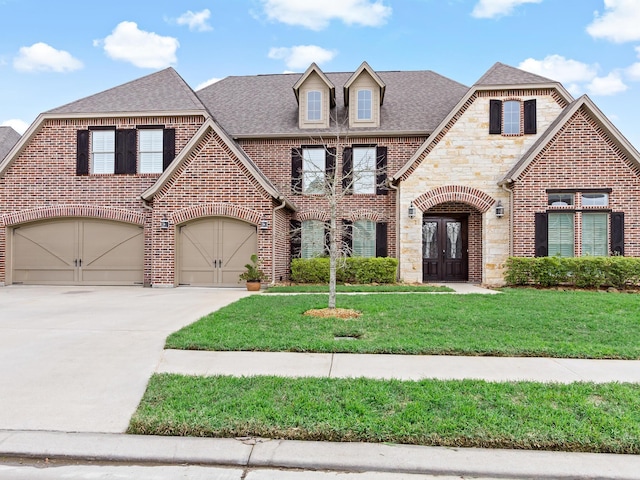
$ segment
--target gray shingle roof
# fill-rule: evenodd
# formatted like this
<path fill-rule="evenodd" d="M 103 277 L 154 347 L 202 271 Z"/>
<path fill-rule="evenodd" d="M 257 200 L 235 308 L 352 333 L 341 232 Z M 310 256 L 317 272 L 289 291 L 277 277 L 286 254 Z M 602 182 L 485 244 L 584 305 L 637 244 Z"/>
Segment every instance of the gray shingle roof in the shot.
<path fill-rule="evenodd" d="M 8 126 L 0 126 L 0 161 L 2 161 L 8 153 L 19 140 L 22 137 L 14 129 Z"/>
<path fill-rule="evenodd" d="M 294 135 L 308 135 L 328 130 L 298 129 L 298 105 L 292 88 L 301 74 L 275 74 L 254 76 L 228 77 L 201 90 L 196 93 L 218 122 L 231 136 Z M 376 72 L 386 85 L 385 101 L 381 108 L 381 128 L 358 128 L 357 132 L 398 132 L 422 134 L 431 132 L 456 104 L 468 90 L 466 86 L 430 71 Z M 327 78 L 336 86 L 336 101 L 339 118 L 345 118 L 343 87 L 353 73 L 326 73 Z"/>
<path fill-rule="evenodd" d="M 90 113 L 140 112 L 153 111 L 164 112 L 169 111 L 204 110 L 204 107 L 193 91 L 173 68 L 168 68 L 110 89 L 51 110 L 45 113 L 65 114 Z"/>
<path fill-rule="evenodd" d="M 518 69 L 498 62 L 493 65 L 475 84 L 479 86 L 500 85 L 518 85 L 546 83 L 557 83 L 557 82 L 541 76 Z"/>

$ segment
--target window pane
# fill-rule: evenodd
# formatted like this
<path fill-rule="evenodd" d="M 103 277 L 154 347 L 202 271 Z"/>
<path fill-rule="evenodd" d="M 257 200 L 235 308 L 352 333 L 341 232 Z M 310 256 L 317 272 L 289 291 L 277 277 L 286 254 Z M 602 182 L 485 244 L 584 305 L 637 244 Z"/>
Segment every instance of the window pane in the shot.
<path fill-rule="evenodd" d="M 573 213 L 549 213 L 548 218 L 548 252 L 549 256 L 553 256 L 570 257 L 574 256 L 574 217 Z"/>
<path fill-rule="evenodd" d="M 303 193 L 308 194 L 321 194 L 324 192 L 325 182 L 325 148 L 311 148 L 309 149 L 303 149 Z"/>
<path fill-rule="evenodd" d="M 115 143 L 115 130 L 101 130 L 99 131 L 92 131 L 91 143 L 92 147 L 92 173 L 99 174 L 114 174 Z"/>
<path fill-rule="evenodd" d="M 358 109 L 357 118 L 360 120 L 370 120 L 372 117 L 372 90 L 359 90 L 357 93 L 357 111 Z"/>
<path fill-rule="evenodd" d="M 321 91 L 309 91 L 307 94 L 307 120 L 316 121 L 321 120 Z"/>
<path fill-rule="evenodd" d="M 311 258 L 323 255 L 325 252 L 325 236 L 324 223 L 316 220 L 311 220 L 302 222 L 301 247 L 301 254 L 302 258 Z"/>
<path fill-rule="evenodd" d="M 376 240 L 376 226 L 375 222 L 368 220 L 360 220 L 353 223 L 353 250 L 352 255 L 362 257 L 375 257 L 376 249 L 375 238 Z"/>
<path fill-rule="evenodd" d="M 163 165 L 163 130 L 139 130 L 139 169 L 140 173 L 161 173 Z"/>
<path fill-rule="evenodd" d="M 559 193 L 555 194 L 548 194 L 548 206 L 569 206 L 574 205 L 574 194 L 570 193 Z"/>
<path fill-rule="evenodd" d="M 358 194 L 375 194 L 376 170 L 376 147 L 354 147 L 353 152 L 353 193 Z"/>
<path fill-rule="evenodd" d="M 608 213 L 583 213 L 582 218 L 582 255 L 604 256 L 608 255 Z"/>
<path fill-rule="evenodd" d="M 608 206 L 608 193 L 583 193 L 582 196 L 582 206 Z"/>
<path fill-rule="evenodd" d="M 503 134 L 520 134 L 520 107 L 521 105 L 519 101 L 505 101 L 504 104 L 504 116 L 503 114 L 504 121 Z"/>

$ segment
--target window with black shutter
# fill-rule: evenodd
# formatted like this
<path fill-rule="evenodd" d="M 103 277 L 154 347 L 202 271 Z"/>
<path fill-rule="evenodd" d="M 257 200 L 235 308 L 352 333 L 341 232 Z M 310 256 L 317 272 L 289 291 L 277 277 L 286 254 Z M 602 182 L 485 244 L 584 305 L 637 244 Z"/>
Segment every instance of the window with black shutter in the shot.
<path fill-rule="evenodd" d="M 384 195 L 388 194 L 388 189 L 386 186 L 386 182 L 387 174 L 386 170 L 387 166 L 387 146 L 379 146 L 376 150 L 376 195 Z"/>
<path fill-rule="evenodd" d="M 76 175 L 89 175 L 89 130 L 77 130 L 77 146 L 76 169 Z"/>
<path fill-rule="evenodd" d="M 376 225 L 376 257 L 387 257 L 388 255 L 387 228 L 388 223 L 382 222 L 378 222 Z"/>
<path fill-rule="evenodd" d="M 535 257 L 544 257 L 548 256 L 548 217 L 546 212 L 539 213 L 535 213 Z"/>

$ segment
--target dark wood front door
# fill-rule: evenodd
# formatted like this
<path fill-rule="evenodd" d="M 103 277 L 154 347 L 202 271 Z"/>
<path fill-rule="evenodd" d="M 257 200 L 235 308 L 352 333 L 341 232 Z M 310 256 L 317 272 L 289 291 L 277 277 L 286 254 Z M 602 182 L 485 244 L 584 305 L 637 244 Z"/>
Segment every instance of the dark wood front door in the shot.
<path fill-rule="evenodd" d="M 422 232 L 423 270 L 423 281 L 468 281 L 468 244 L 467 215 L 448 215 L 446 216 L 427 216 L 423 217 Z"/>

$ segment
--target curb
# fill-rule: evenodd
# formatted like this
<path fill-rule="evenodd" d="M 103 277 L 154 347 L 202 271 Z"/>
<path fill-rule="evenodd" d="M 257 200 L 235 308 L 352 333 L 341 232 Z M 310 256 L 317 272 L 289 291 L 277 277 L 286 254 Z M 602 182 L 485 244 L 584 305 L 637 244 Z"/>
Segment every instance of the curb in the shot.
<path fill-rule="evenodd" d="M 431 447 L 387 444 L 314 442 L 281 440 L 240 439 L 147 436 L 141 435 L 0 430 L 0 457 L 42 458 L 142 464 L 228 466 L 250 468 L 272 468 L 337 471 L 342 472 L 376 472 L 483 477 L 499 477 L 537 479 L 585 479 L 637 480 L 640 469 L 640 455 L 629 455 L 465 448 Z"/>

